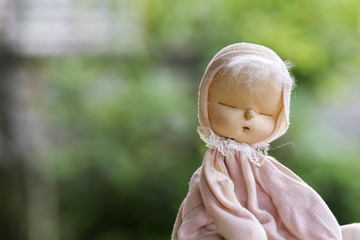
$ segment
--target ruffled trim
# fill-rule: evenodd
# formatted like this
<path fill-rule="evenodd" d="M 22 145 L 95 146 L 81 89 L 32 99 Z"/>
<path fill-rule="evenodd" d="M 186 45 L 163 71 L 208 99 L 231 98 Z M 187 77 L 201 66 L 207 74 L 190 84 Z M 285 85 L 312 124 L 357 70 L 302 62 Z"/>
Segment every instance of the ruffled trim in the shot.
<path fill-rule="evenodd" d="M 201 139 L 206 143 L 206 147 L 212 149 L 216 149 L 224 156 L 229 156 L 235 151 L 240 151 L 246 154 L 251 162 L 257 166 L 262 166 L 267 156 L 268 156 L 269 144 L 264 142 L 253 144 L 239 143 L 230 138 L 225 138 L 220 136 L 213 132 L 210 128 L 199 126 L 197 130 L 198 134 L 199 134 Z"/>

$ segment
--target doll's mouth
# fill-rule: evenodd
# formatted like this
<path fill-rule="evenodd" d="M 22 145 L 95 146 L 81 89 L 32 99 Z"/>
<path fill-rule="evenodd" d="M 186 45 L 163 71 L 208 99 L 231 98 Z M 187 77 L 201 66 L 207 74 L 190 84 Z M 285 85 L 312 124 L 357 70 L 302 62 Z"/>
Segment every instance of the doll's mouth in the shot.
<path fill-rule="evenodd" d="M 245 127 L 244 125 L 243 130 L 250 130 L 250 128 L 246 126 Z"/>

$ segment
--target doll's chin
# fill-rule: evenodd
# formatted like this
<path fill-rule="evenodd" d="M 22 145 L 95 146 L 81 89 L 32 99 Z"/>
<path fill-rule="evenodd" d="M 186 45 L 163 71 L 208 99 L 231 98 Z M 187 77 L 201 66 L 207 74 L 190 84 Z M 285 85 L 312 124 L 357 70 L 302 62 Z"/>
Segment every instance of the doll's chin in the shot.
<path fill-rule="evenodd" d="M 236 142 L 241 143 L 245 143 L 250 144 L 257 143 L 261 142 L 267 138 L 256 136 L 251 135 L 251 133 L 247 132 L 243 132 L 242 134 L 234 138 L 233 138 Z"/>
<path fill-rule="evenodd" d="M 250 144 L 255 142 L 254 139 L 252 139 L 247 136 L 240 136 L 242 137 L 238 137 L 234 138 L 235 141 L 239 143 L 246 143 Z"/>

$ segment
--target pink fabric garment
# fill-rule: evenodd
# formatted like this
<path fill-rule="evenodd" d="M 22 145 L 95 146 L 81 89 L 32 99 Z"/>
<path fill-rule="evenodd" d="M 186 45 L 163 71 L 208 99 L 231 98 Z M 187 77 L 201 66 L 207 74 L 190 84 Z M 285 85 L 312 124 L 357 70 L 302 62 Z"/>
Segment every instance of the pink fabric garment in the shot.
<path fill-rule="evenodd" d="M 335 218 L 325 203 L 317 193 L 292 172 L 271 157 L 267 157 L 262 166 L 257 166 L 249 161 L 248 156 L 241 152 L 235 150 L 231 156 L 223 156 L 217 149 L 209 149 L 205 155 L 203 164 L 194 175 L 192 179 L 189 193 L 183 203 L 178 215 L 173 233 L 172 239 L 228 239 L 232 240 L 245 239 L 251 240 L 274 239 L 278 240 L 283 239 L 342 239 L 340 227 Z"/>

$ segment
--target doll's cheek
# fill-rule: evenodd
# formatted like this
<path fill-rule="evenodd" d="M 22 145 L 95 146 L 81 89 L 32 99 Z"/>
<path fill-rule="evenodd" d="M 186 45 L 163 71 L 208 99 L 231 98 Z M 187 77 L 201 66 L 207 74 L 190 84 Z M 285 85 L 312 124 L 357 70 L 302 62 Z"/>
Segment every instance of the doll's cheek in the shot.
<path fill-rule="evenodd" d="M 220 113 L 215 114 L 217 113 L 210 114 L 209 119 L 210 117 L 210 123 L 212 127 L 213 128 L 217 130 L 223 129 L 228 127 L 229 126 L 231 122 L 228 116 L 220 112 Z"/>
<path fill-rule="evenodd" d="M 225 121 L 226 117 L 226 111 L 225 111 L 218 106 L 214 104 L 210 104 L 208 109 L 209 113 L 209 120 L 212 126 L 213 125 L 218 124 L 224 121 Z"/>
<path fill-rule="evenodd" d="M 275 120 L 273 118 L 269 117 L 264 117 L 263 119 L 259 119 L 261 120 L 257 123 L 259 131 L 259 134 L 264 137 L 264 139 L 271 135 L 275 127 Z"/>
<path fill-rule="evenodd" d="M 225 126 L 226 125 L 230 125 L 232 126 L 242 120 L 243 116 L 243 112 L 237 109 L 229 109 L 226 107 L 215 107 L 209 109 L 209 118 L 211 125 L 221 125 Z"/>
<path fill-rule="evenodd" d="M 233 137 L 234 132 L 235 132 L 238 127 L 239 122 L 236 117 L 232 114 L 227 113 L 229 112 L 217 111 L 219 112 L 210 112 L 209 116 L 211 127 L 213 131 L 221 136 L 226 137 Z"/>

